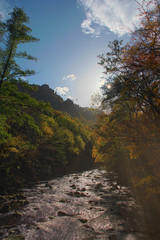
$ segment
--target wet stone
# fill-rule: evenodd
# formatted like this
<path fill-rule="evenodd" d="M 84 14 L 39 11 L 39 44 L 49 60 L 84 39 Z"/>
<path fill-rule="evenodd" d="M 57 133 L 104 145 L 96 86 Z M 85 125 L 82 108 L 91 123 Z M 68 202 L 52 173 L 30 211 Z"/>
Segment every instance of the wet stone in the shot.
<path fill-rule="evenodd" d="M 78 178 L 80 177 L 76 176 L 75 175 L 74 180 L 78 180 Z"/>
<path fill-rule="evenodd" d="M 104 186 L 100 183 L 98 183 L 95 187 L 95 189 L 100 189 Z"/>
<path fill-rule="evenodd" d="M 33 229 L 37 227 L 37 224 L 35 223 L 31 223 L 33 224 L 28 224 L 26 225 L 26 229 Z"/>
<path fill-rule="evenodd" d="M 86 228 L 91 230 L 94 231 L 94 228 L 86 224 L 84 225 L 85 227 Z"/>
<path fill-rule="evenodd" d="M 59 202 L 64 203 L 68 202 L 68 199 L 60 199 Z"/>
<path fill-rule="evenodd" d="M 75 192 L 69 192 L 67 195 L 74 197 L 89 197 L 85 194 L 77 191 Z"/>
<path fill-rule="evenodd" d="M 62 211 L 58 211 L 57 216 L 61 216 L 59 217 L 64 216 L 72 216 L 74 215 L 68 214 L 67 213 Z"/>
<path fill-rule="evenodd" d="M 89 204 L 95 205 L 98 205 L 100 203 L 98 201 L 91 200 L 90 199 Z"/>
<path fill-rule="evenodd" d="M 36 207 L 33 209 L 37 211 L 40 209 Z"/>
<path fill-rule="evenodd" d="M 86 219 L 79 219 L 79 221 L 83 223 L 87 223 L 89 221 Z"/>
<path fill-rule="evenodd" d="M 12 228 L 8 231 L 9 233 L 10 234 L 20 234 L 20 230 L 16 228 Z"/>
<path fill-rule="evenodd" d="M 40 218 L 40 220 L 39 218 L 37 222 L 43 222 L 47 221 L 43 218 Z"/>
<path fill-rule="evenodd" d="M 72 186 L 71 184 L 71 188 L 76 189 L 76 185 L 74 183 Z"/>

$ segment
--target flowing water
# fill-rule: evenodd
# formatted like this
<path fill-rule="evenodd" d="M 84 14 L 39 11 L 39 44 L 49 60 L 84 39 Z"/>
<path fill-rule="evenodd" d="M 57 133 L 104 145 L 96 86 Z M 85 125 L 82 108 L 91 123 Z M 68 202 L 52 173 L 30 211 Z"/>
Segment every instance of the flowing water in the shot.
<path fill-rule="evenodd" d="M 118 186 L 114 175 L 103 170 L 92 170 L 81 173 L 72 174 L 57 178 L 47 182 L 41 182 L 32 188 L 22 190 L 29 201 L 29 204 L 19 209 L 9 213 L 3 214 L 0 217 L 1 226 L 0 227 L 1 239 L 51 240 L 96 240 L 100 239 L 119 240 L 138 240 L 145 239 L 145 237 L 141 232 L 141 225 L 137 217 L 138 208 L 128 188 Z"/>

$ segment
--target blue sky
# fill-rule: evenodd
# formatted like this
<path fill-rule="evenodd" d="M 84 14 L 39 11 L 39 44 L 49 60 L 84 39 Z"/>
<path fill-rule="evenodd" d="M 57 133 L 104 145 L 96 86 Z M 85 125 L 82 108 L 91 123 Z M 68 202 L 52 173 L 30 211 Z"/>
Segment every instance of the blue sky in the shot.
<path fill-rule="evenodd" d="M 25 44 L 24 49 L 38 58 L 38 62 L 29 62 L 31 61 L 22 62 L 22 66 L 26 66 L 35 70 L 37 74 L 27 79 L 30 83 L 42 85 L 47 84 L 65 99 L 68 98 L 73 99 L 74 103 L 84 106 L 90 106 L 91 100 L 91 96 L 98 91 L 102 83 L 103 68 L 98 65 L 98 60 L 97 56 L 107 51 L 107 44 L 115 39 L 124 39 L 125 42 L 129 40 L 129 31 L 134 29 L 133 24 L 136 24 L 138 20 L 137 15 L 137 6 L 134 0 L 0 0 L 0 14 L 4 20 L 7 18 L 7 13 L 12 11 L 14 6 L 23 7 L 30 20 L 29 26 L 32 28 L 32 35 L 40 39 L 38 43 Z"/>

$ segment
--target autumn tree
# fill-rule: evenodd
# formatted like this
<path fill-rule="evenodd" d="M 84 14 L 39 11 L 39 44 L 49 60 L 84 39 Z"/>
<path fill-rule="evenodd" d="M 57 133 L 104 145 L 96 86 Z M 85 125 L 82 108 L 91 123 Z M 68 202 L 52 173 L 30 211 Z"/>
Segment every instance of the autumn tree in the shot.
<path fill-rule="evenodd" d="M 156 0 L 153 8 L 152 2 L 147 3 L 146 1 L 143 1 L 143 5 L 139 4 L 140 10 L 141 26 L 132 33 L 131 40 L 126 46 L 122 46 L 122 42 L 116 40 L 112 43 L 109 44 L 111 51 L 107 53 L 100 56 L 100 64 L 104 67 L 107 81 L 103 87 L 104 92 L 105 96 L 104 101 L 108 101 L 113 102 L 118 98 L 125 99 L 127 98 L 136 103 L 137 109 L 143 112 L 150 110 L 154 116 L 160 115 L 160 46 L 160 17 L 160 4 Z"/>
<path fill-rule="evenodd" d="M 159 161 L 160 135 L 159 131 L 160 127 L 160 5 L 158 1 L 147 1 L 143 0 L 141 4 L 137 2 L 140 10 L 140 26 L 131 34 L 131 40 L 127 45 L 123 46 L 122 42 L 117 40 L 109 44 L 110 51 L 105 54 L 100 55 L 100 64 L 104 67 L 105 73 L 106 81 L 102 89 L 104 94 L 103 99 L 103 103 L 110 106 L 110 112 L 101 117 L 98 122 L 95 131 L 96 143 L 93 149 L 93 155 L 96 159 L 96 161 L 101 163 L 109 170 L 115 171 L 119 175 L 119 179 L 125 180 L 122 183 L 129 183 L 134 190 L 138 199 L 142 203 L 144 210 L 144 219 L 146 222 L 146 231 L 157 232 L 160 236 L 159 225 L 160 210 L 159 206 L 160 196 L 160 168 Z"/>
<path fill-rule="evenodd" d="M 32 30 L 25 24 L 29 23 L 29 19 L 23 9 L 15 7 L 12 13 L 10 13 L 10 19 L 8 19 L 6 23 L 1 22 L 0 25 L 0 34 L 1 38 L 3 35 L 3 38 L 0 57 L 0 88 L 5 80 L 11 81 L 9 80 L 18 80 L 23 76 L 28 76 L 34 74 L 34 70 L 25 69 L 27 70 L 22 70 L 20 66 L 16 63 L 15 58 L 22 58 L 30 60 L 36 60 L 36 58 L 32 56 L 25 51 L 24 52 L 20 51 L 17 50 L 20 43 L 21 44 L 39 41 L 38 40 L 38 39 L 34 37 L 30 34 Z"/>

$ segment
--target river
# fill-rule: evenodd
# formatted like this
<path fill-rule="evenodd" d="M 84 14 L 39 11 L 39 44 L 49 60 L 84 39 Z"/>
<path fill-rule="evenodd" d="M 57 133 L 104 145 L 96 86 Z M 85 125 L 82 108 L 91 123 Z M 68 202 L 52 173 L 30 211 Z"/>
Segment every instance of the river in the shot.
<path fill-rule="evenodd" d="M 1 225 L 0 227 L 1 239 L 13 240 L 11 239 L 24 240 L 93 240 L 141 240 L 146 239 L 141 230 L 142 228 L 141 222 L 138 219 L 138 213 L 139 209 L 129 189 L 125 187 L 118 186 L 116 180 L 116 176 L 113 174 L 103 170 L 96 170 L 87 171 L 80 173 L 70 174 L 45 182 L 40 182 L 32 188 L 24 189 L 21 190 L 29 201 L 29 204 L 6 214 L 1 214 L 0 219 Z"/>

